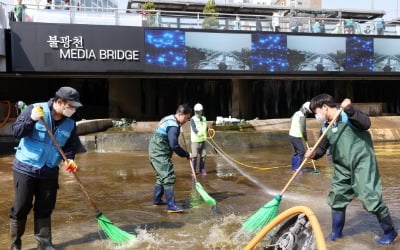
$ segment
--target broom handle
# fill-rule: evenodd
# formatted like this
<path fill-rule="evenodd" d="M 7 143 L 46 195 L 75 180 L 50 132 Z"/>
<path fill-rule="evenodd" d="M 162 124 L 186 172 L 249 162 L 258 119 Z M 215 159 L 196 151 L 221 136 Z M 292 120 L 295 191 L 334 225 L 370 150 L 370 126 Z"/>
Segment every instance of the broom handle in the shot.
<path fill-rule="evenodd" d="M 44 118 L 42 116 L 41 120 L 45 127 L 53 142 L 57 148 L 59 152 L 62 156 L 63 159 L 67 164 L 68 160 L 64 152 L 57 141 Z M 83 193 L 89 201 L 92 206 L 95 210 L 97 214 L 100 213 L 96 205 L 84 187 L 78 175 L 74 172 L 72 172 L 80 187 Z"/>
<path fill-rule="evenodd" d="M 335 123 L 342 111 L 342 108 L 340 108 L 335 116 L 323 133 L 319 138 L 315 145 L 314 145 L 311 150 L 313 153 L 324 138 L 327 133 L 334 123 Z M 280 193 L 280 195 L 284 195 L 283 194 L 287 189 L 289 186 L 293 181 L 300 171 L 307 161 L 308 160 L 310 159 L 306 158 L 302 161 L 302 163 L 301 164 L 292 176 L 286 185 L 282 190 Z"/>
<path fill-rule="evenodd" d="M 316 169 L 315 163 L 313 159 L 311 159 L 312 164 L 314 168 L 315 171 Z M 305 144 L 306 142 L 307 150 L 310 148 L 307 141 L 306 140 Z"/>
<path fill-rule="evenodd" d="M 194 167 L 192 164 L 192 162 L 193 161 L 189 160 L 192 174 L 195 184 L 197 181 L 197 179 L 195 174 Z M 184 144 L 184 146 L 187 152 L 187 146 L 186 141 L 182 127 L 181 128 L 181 132 Z"/>

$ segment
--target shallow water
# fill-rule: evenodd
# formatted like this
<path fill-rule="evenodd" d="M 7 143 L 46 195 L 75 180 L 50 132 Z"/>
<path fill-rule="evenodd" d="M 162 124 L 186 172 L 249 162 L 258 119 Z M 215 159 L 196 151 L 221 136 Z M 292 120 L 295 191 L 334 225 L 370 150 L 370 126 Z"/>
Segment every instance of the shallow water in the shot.
<path fill-rule="evenodd" d="M 251 149 L 223 149 L 238 162 L 230 163 L 209 148 L 207 164 L 208 176 L 198 176 L 198 180 L 209 194 L 217 200 L 217 207 L 221 214 L 216 213 L 210 206 L 202 202 L 193 186 L 188 161 L 174 156 L 177 179 L 175 186 L 175 193 L 178 204 L 186 207 L 185 214 L 167 214 L 164 207 L 155 207 L 151 205 L 155 177 L 148 160 L 147 152 L 111 153 L 86 153 L 78 155 L 76 161 L 79 167 L 78 174 L 86 189 L 100 210 L 121 229 L 137 234 L 137 241 L 122 245 L 113 245 L 99 230 L 93 209 L 82 194 L 73 176 L 61 170 L 60 185 L 56 207 L 52 217 L 53 227 L 53 243 L 60 249 L 241 249 L 248 243 L 252 236 L 240 231 L 242 223 L 281 190 L 292 175 L 289 164 L 292 151 L 292 146 L 274 147 Z M 296 178 L 284 195 L 280 207 L 280 212 L 293 206 L 302 205 L 308 206 L 316 213 L 323 231 L 327 235 L 330 231 L 330 211 L 325 201 L 329 189 L 332 167 L 326 156 L 316 163 L 320 173 L 312 173 L 313 167 L 309 162 L 304 172 Z M 348 207 L 346 225 L 344 231 L 344 238 L 333 243 L 328 243 L 328 249 L 400 249 L 399 243 L 388 247 L 378 247 L 373 239 L 382 233 L 375 217 L 364 211 L 360 203 L 356 200 Z M 390 208 L 396 227 L 400 227 L 400 193 L 399 176 L 400 144 L 376 144 L 375 146 L 384 188 L 384 199 Z M 9 246 L 9 230 L 8 213 L 13 197 L 11 164 L 13 156 L 0 157 L 0 185 L 4 191 L 0 193 L 0 246 Z M 26 233 L 23 237 L 23 249 L 35 248 L 36 244 L 33 234 L 32 212 L 28 220 Z"/>

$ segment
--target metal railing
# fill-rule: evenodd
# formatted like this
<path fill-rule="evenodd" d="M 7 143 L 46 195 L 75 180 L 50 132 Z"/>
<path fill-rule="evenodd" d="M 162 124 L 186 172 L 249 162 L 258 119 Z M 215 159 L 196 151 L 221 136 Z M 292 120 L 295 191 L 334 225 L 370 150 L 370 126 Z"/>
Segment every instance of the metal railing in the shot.
<path fill-rule="evenodd" d="M 269 16 L 261 15 L 217 13 L 209 14 L 198 12 L 170 11 L 135 9 L 121 9 L 105 6 L 96 5 L 91 7 L 84 6 L 88 3 L 74 1 L 83 4 L 69 6 L 67 10 L 64 5 L 54 5 L 49 9 L 45 9 L 46 5 L 27 5 L 24 13 L 23 22 L 30 22 L 59 23 L 110 25 L 131 26 L 161 27 L 170 28 L 205 29 L 228 30 L 255 31 L 295 32 L 312 33 L 353 34 L 362 34 L 375 35 L 379 33 L 376 27 L 376 21 L 361 19 L 354 19 L 352 26 L 348 25 L 347 20 L 340 18 L 322 18 L 290 16 Z M 14 6 L 0 2 L 0 28 L 9 28 L 9 23 L 13 21 L 12 14 Z M 397 23 L 391 22 L 386 24 L 382 35 L 400 35 L 400 22 Z M 316 32 L 316 22 L 318 21 L 320 25 L 319 32 Z"/>

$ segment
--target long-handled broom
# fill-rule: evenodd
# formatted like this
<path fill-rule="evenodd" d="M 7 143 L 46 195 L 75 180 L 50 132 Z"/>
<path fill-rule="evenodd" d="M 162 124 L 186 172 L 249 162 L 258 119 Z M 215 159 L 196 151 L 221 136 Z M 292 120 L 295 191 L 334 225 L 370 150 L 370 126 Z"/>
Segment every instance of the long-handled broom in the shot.
<path fill-rule="evenodd" d="M 262 228 L 269 222 L 276 217 L 279 207 L 282 196 L 289 186 L 291 184 L 302 168 L 309 159 L 305 158 L 299 167 L 287 183 L 280 193 L 274 197 L 274 199 L 267 203 L 262 207 L 254 214 L 250 217 L 244 222 L 243 227 L 247 232 L 256 232 Z M 325 136 L 329 130 L 336 121 L 343 109 L 340 109 L 335 116 L 313 147 L 311 152 L 314 152 Z"/>
<path fill-rule="evenodd" d="M 320 173 L 320 171 L 316 169 L 315 161 L 312 159 L 311 160 L 314 170 L 313 169 L 313 173 Z M 306 141 L 305 143 L 307 147 L 307 150 L 311 149 L 310 148 L 308 142 Z"/>
<path fill-rule="evenodd" d="M 127 242 L 137 237 L 136 235 L 126 232 L 114 225 L 109 219 L 105 217 L 102 213 L 97 207 L 93 200 L 89 195 L 82 183 L 77 173 L 73 172 L 73 174 L 81 189 L 81 190 L 88 200 L 95 211 L 98 223 L 109 239 L 115 243 L 119 244 Z M 46 121 L 41 117 L 41 121 L 44 125 L 53 142 L 57 148 L 62 157 L 65 162 L 69 162 L 65 154 L 61 148 L 49 127 Z"/>
<path fill-rule="evenodd" d="M 205 202 L 212 206 L 216 206 L 216 200 L 211 197 L 205 190 L 201 183 L 197 181 L 196 174 L 194 170 L 194 167 L 191 160 L 189 160 L 191 169 L 192 175 L 195 185 L 195 187 L 197 191 Z M 187 150 L 187 146 L 185 137 L 184 136 L 183 131 L 181 128 L 182 136 L 186 150 Z"/>
<path fill-rule="evenodd" d="M 205 190 L 203 187 L 199 181 L 198 183 L 196 176 L 192 162 L 190 160 L 190 164 L 193 178 L 195 185 L 197 191 L 205 202 L 212 206 L 215 206 L 216 204 L 216 200 L 211 197 Z"/>

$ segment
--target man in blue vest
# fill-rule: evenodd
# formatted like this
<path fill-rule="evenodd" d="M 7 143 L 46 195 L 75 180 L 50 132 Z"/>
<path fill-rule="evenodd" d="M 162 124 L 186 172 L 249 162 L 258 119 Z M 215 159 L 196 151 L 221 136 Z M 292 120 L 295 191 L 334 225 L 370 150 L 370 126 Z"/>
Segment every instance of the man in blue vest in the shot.
<path fill-rule="evenodd" d="M 206 155 L 206 140 L 208 128 L 207 127 L 207 121 L 205 116 L 203 116 L 203 106 L 198 102 L 194 107 L 194 111 L 195 115 L 191 119 L 190 123 L 191 127 L 191 144 L 192 152 L 191 156 L 192 160 L 192 165 L 196 173 L 197 166 L 197 160 L 198 154 L 200 157 L 199 170 L 202 175 L 206 175 L 205 165 Z"/>
<path fill-rule="evenodd" d="M 292 171 L 296 171 L 300 165 L 303 159 L 305 152 L 305 148 L 303 144 L 303 138 L 307 142 L 306 120 L 306 116 L 311 113 L 309 106 L 311 102 L 305 102 L 302 106 L 291 118 L 291 124 L 289 134 L 290 140 L 293 146 L 294 150 L 294 154 L 292 157 Z"/>
<path fill-rule="evenodd" d="M 167 213 L 183 213 L 183 208 L 175 204 L 174 187 L 176 177 L 174 171 L 174 165 L 171 160 L 172 155 L 174 151 L 179 157 L 185 157 L 190 160 L 190 154 L 179 145 L 178 140 L 181 126 L 185 124 L 190 118 L 192 110 L 186 103 L 178 107 L 176 113 L 162 118 L 156 130 L 149 143 L 149 158 L 156 175 L 156 183 L 154 187 L 153 204 L 154 206 L 163 205 L 167 205 Z M 165 191 L 166 202 L 161 199 Z"/>
<path fill-rule="evenodd" d="M 75 112 L 78 107 L 82 106 L 79 99 L 79 95 L 78 91 L 70 87 L 61 87 L 56 93 L 54 98 L 51 98 L 48 102 L 36 103 L 28 106 L 18 117 L 12 127 L 13 133 L 15 137 L 20 139 L 13 164 L 15 197 L 13 206 L 10 210 L 10 223 L 11 249 L 21 249 L 21 238 L 25 231 L 25 226 L 28 215 L 33 206 L 34 214 L 34 235 L 38 243 L 37 249 L 43 249 L 50 250 L 55 248 L 52 243 L 51 232 L 51 215 L 56 203 L 58 184 L 59 168 L 62 158 L 45 127 L 41 120 L 43 118 L 49 126 L 60 146 L 69 160 L 63 164 L 68 172 L 75 172 L 78 166 L 73 161 L 79 141 L 76 131 L 75 121 L 70 118 Z"/>

